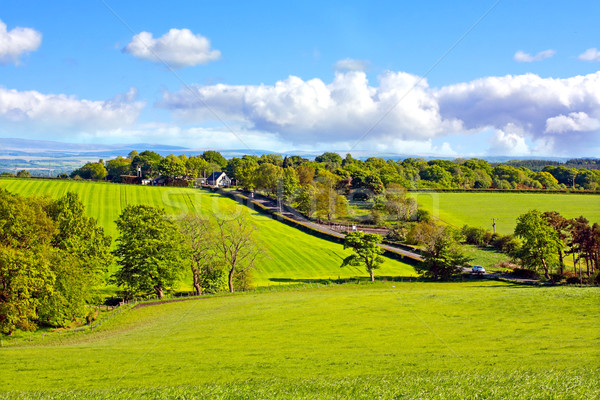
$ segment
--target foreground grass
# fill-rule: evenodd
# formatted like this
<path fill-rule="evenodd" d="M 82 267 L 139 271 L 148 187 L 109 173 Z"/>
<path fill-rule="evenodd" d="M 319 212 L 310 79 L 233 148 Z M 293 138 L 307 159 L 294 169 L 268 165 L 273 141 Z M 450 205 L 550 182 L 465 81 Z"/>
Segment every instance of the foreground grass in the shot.
<path fill-rule="evenodd" d="M 219 195 L 196 189 L 184 188 L 152 187 L 66 180 L 15 179 L 0 179 L 0 187 L 22 195 L 46 195 L 57 198 L 70 191 L 78 193 L 86 207 L 88 214 L 96 219 L 114 239 L 118 236 L 115 223 L 124 207 L 130 204 L 145 204 L 165 208 L 170 215 L 177 215 L 190 212 L 225 217 L 234 216 L 242 212 L 247 212 L 248 208 Z M 275 285 L 323 279 L 330 279 L 364 277 L 368 275 L 363 268 L 350 266 L 340 269 L 341 262 L 352 251 L 343 249 L 342 245 L 334 243 L 309 235 L 263 215 L 253 212 L 250 217 L 257 228 L 257 236 L 267 255 L 258 263 L 254 281 L 258 285 Z M 387 259 L 381 269 L 376 272 L 381 276 L 417 276 L 413 267 L 395 260 Z M 191 290 L 191 278 L 184 281 L 180 288 L 186 290 Z"/>
<path fill-rule="evenodd" d="M 334 285 L 326 288 L 208 298 L 135 309 L 112 319 L 93 332 L 65 340 L 55 339 L 40 345 L 0 348 L 3 370 L 0 376 L 0 389 L 6 397 L 39 398 L 133 398 L 528 398 L 596 398 L 600 393 L 596 384 L 600 354 L 597 319 L 600 309 L 598 288 L 522 287 L 493 282 L 471 283 L 390 283 Z"/>
<path fill-rule="evenodd" d="M 461 192 L 457 193 L 447 192 L 434 193 L 426 192 L 412 192 L 408 194 L 417 200 L 419 207 L 423 208 L 430 212 L 435 218 L 460 228 L 465 224 L 472 226 L 483 227 L 492 231 L 492 218 L 496 218 L 496 231 L 503 234 L 513 233 L 517 217 L 533 208 L 542 211 L 557 211 L 567 218 L 574 218 L 582 215 L 592 222 L 600 222 L 600 195 L 591 194 L 520 193 Z"/>

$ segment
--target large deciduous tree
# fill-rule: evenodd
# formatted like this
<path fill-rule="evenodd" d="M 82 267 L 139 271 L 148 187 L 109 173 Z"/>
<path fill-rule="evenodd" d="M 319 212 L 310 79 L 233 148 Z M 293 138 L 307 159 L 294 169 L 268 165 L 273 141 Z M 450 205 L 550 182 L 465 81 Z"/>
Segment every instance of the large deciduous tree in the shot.
<path fill-rule="evenodd" d="M 123 287 L 128 295 L 137 294 L 146 294 L 153 291 L 159 298 L 163 298 L 164 290 L 174 284 L 179 277 L 185 265 L 183 261 L 185 250 L 182 237 L 175 223 L 166 216 L 164 209 L 145 205 L 130 205 L 125 208 L 117 221 L 117 227 L 120 235 L 117 239 L 117 245 L 114 253 L 120 268 L 114 275 L 114 282 Z"/>
<path fill-rule="evenodd" d="M 523 239 L 523 245 L 518 255 L 523 266 L 537 271 L 542 266 L 546 279 L 550 279 L 549 273 L 552 267 L 556 262 L 556 257 L 563 245 L 558 234 L 548 223 L 541 212 L 537 210 L 532 210 L 518 217 L 514 235 Z"/>
<path fill-rule="evenodd" d="M 356 266 L 364 266 L 369 274 L 371 282 L 375 280 L 374 275 L 374 270 L 380 268 L 380 267 L 384 260 L 381 256 L 383 249 L 377 244 L 382 242 L 382 238 L 379 234 L 367 233 L 358 231 L 350 233 L 345 237 L 344 246 L 345 249 L 350 248 L 355 253 L 347 257 L 343 261 L 341 267 L 349 265 Z"/>

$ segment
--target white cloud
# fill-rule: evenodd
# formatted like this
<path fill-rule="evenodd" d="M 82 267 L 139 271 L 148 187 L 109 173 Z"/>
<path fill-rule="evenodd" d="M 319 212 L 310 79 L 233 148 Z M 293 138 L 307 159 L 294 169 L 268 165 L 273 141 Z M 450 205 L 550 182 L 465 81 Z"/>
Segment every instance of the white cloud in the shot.
<path fill-rule="evenodd" d="M 598 130 L 567 129 L 565 124 L 560 125 L 565 128 L 558 133 L 558 123 L 562 121 L 561 116 L 568 116 L 572 119 L 585 115 L 592 119 L 600 119 L 600 71 L 584 76 L 577 76 L 565 79 L 542 78 L 533 74 L 526 75 L 482 78 L 471 82 L 442 87 L 436 94 L 440 112 L 443 118 L 461 120 L 465 129 L 476 131 L 488 128 L 503 130 L 509 125 L 521 129 L 523 137 L 527 137 L 533 142 L 546 142 L 552 144 L 553 155 L 587 153 L 590 148 L 598 147 L 600 136 Z"/>
<path fill-rule="evenodd" d="M 366 60 L 362 60 L 346 58 L 341 60 L 337 61 L 334 66 L 334 70 L 339 71 L 364 71 L 368 69 L 370 63 Z"/>
<path fill-rule="evenodd" d="M 205 37 L 199 34 L 194 34 L 188 29 L 172 29 L 167 33 L 158 39 L 153 38 L 152 33 L 146 32 L 142 32 L 134 36 L 131 41 L 123 50 L 125 52 L 138 58 L 160 63 L 164 62 L 174 67 L 179 68 L 208 63 L 217 60 L 221 57 L 220 51 L 211 49 L 210 41 Z"/>
<path fill-rule="evenodd" d="M 0 129 L 11 133 L 21 131 L 28 135 L 59 135 L 67 137 L 84 133 L 95 133 L 110 129 L 131 125 L 136 121 L 145 103 L 136 101 L 137 91 L 133 88 L 126 93 L 118 95 L 108 100 L 100 101 L 82 100 L 63 94 L 45 94 L 35 91 L 20 91 L 0 88 Z"/>
<path fill-rule="evenodd" d="M 175 115 L 188 122 L 200 123 L 222 119 L 237 121 L 244 124 L 246 129 L 277 133 L 284 140 L 292 143 L 296 146 L 317 141 L 334 143 L 342 140 L 350 147 L 366 134 L 369 140 L 387 143 L 397 140 L 427 140 L 440 134 L 445 130 L 453 131 L 460 127 L 455 122 L 442 119 L 435 99 L 425 80 L 411 74 L 387 72 L 379 77 L 379 87 L 371 87 L 364 72 L 351 71 L 344 73 L 336 73 L 334 80 L 328 85 L 319 79 L 306 81 L 294 76 L 270 86 L 238 86 L 222 85 L 193 87 L 193 94 L 187 88 L 176 92 L 165 92 L 160 105 L 174 111 Z M 357 148 L 368 148 L 369 144 L 360 142 Z"/>
<path fill-rule="evenodd" d="M 578 59 L 584 61 L 600 61 L 600 52 L 598 49 L 594 48 L 589 48 L 591 49 L 588 49 L 583 53 L 578 56 Z"/>
<path fill-rule="evenodd" d="M 337 72 L 331 84 L 315 79 L 306 81 L 294 76 L 273 85 L 246 86 L 218 85 L 186 88 L 176 92 L 165 92 L 159 106 L 172 110 L 175 116 L 183 122 L 204 124 L 210 121 L 232 121 L 248 131 L 270 132 L 295 147 L 320 143 L 329 143 L 339 149 L 362 149 L 385 148 L 390 151 L 403 152 L 404 143 L 423 142 L 450 135 L 474 134 L 492 129 L 502 131 L 504 136 L 496 135 L 495 144 L 501 149 L 516 149 L 512 153 L 526 151 L 523 142 L 517 138 L 528 138 L 531 148 L 552 151 L 551 155 L 585 153 L 598 146 L 600 137 L 596 123 L 600 118 L 600 72 L 564 79 L 542 78 L 533 74 L 485 78 L 435 89 L 429 88 L 427 81 L 417 76 L 401 72 L 387 72 L 378 77 L 378 86 L 370 85 L 364 72 L 352 71 L 343 73 Z M 471 152 L 466 137 L 461 148 L 466 152 Z"/>
<path fill-rule="evenodd" d="M 556 54 L 555 50 L 549 49 L 540 52 L 533 56 L 520 50 L 516 52 L 514 56 L 514 60 L 518 62 L 529 62 L 540 61 L 545 59 L 550 58 Z"/>
<path fill-rule="evenodd" d="M 600 120 L 591 117 L 584 112 L 574 112 L 567 115 L 561 115 L 547 119 L 545 133 L 552 133 L 577 132 L 586 131 L 594 131 L 600 129 Z"/>
<path fill-rule="evenodd" d="M 490 146 L 488 150 L 488 154 L 514 156 L 522 156 L 530 154 L 531 152 L 524 137 L 520 134 L 516 132 L 506 132 L 502 130 L 497 130 L 489 141 Z M 506 130 L 510 130 L 510 128 Z"/>
<path fill-rule="evenodd" d="M 7 26 L 0 20 L 0 65 L 5 65 L 11 63 L 18 65 L 20 61 L 20 57 L 24 54 L 38 49 L 42 40 L 42 34 L 30 28 L 17 27 L 9 31 L 7 30 Z"/>

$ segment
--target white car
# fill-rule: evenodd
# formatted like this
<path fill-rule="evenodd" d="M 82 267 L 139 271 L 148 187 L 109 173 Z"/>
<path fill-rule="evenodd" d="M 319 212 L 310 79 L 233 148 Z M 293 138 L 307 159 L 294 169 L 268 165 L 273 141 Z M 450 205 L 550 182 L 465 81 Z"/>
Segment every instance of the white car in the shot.
<path fill-rule="evenodd" d="M 484 267 L 479 265 L 476 265 L 472 267 L 472 273 L 481 274 L 485 273 L 485 269 Z"/>

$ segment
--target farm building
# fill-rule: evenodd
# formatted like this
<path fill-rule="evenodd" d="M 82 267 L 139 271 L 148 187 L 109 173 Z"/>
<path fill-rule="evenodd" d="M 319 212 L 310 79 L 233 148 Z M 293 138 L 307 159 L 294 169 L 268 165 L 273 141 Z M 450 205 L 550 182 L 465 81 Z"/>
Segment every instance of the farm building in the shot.
<path fill-rule="evenodd" d="M 213 186 L 230 186 L 231 184 L 231 179 L 223 172 L 213 172 L 207 179 L 207 184 Z"/>

